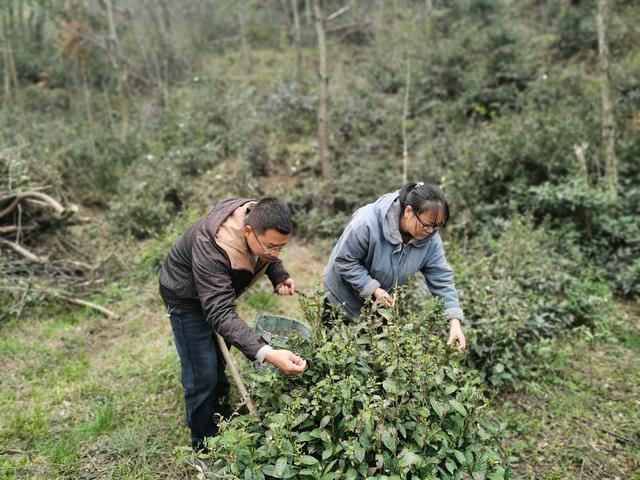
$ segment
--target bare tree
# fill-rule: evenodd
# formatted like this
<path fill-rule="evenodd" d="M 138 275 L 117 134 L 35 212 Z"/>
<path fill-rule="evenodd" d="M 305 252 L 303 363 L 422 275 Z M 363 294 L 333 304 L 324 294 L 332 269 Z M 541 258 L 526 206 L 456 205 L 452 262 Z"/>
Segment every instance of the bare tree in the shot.
<path fill-rule="evenodd" d="M 407 50 L 406 61 L 406 77 L 404 101 L 403 111 L 402 126 L 403 150 L 403 184 L 407 184 L 409 162 L 408 151 L 408 144 L 406 124 L 409 111 L 410 86 L 411 74 L 411 65 L 409 53 Z"/>
<path fill-rule="evenodd" d="M 12 21 L 5 15 L 1 15 L 3 28 L 4 44 L 5 80 L 5 94 L 7 94 L 6 101 L 9 101 L 11 93 L 11 83 L 13 83 L 13 94 L 19 115 L 22 135 L 28 140 L 29 138 L 29 130 L 27 121 L 15 64 L 12 39 L 14 30 L 11 26 Z"/>
<path fill-rule="evenodd" d="M 126 62 L 119 60 L 123 57 L 114 19 L 112 0 L 103 0 L 107 11 L 107 19 L 109 30 L 109 39 L 107 49 L 107 53 L 109 57 L 116 74 L 117 90 L 119 94 L 121 117 L 121 133 L 124 138 L 128 134 L 129 116 L 129 101 L 128 78 L 128 66 Z"/>
<path fill-rule="evenodd" d="M 312 21 L 313 21 L 312 16 L 312 11 L 311 0 L 305 0 L 305 20 L 307 25 L 311 25 Z"/>
<path fill-rule="evenodd" d="M 250 73 L 252 70 L 252 62 L 246 32 L 244 10 L 244 2 L 241 1 L 237 3 L 237 10 L 236 12 L 238 20 L 240 32 L 241 47 L 243 56 L 244 56 L 246 69 L 247 73 Z"/>
<path fill-rule="evenodd" d="M 615 138 L 616 132 L 613 101 L 611 97 L 609 65 L 609 51 L 606 36 L 606 29 L 609 13 L 609 0 L 598 0 L 598 6 L 596 20 L 598 36 L 599 52 L 599 61 L 601 81 L 602 119 L 602 134 L 604 158 L 604 174 L 603 183 L 610 199 L 613 200 L 617 197 L 618 177 L 617 172 L 617 160 L 615 152 Z"/>
<path fill-rule="evenodd" d="M 319 63 L 318 73 L 319 81 L 319 90 L 317 122 L 320 160 L 323 180 L 331 188 L 333 178 L 330 154 L 328 143 L 328 90 L 329 78 L 327 74 L 327 59 L 324 20 L 317 0 L 312 0 L 316 31 L 317 36 Z"/>
<path fill-rule="evenodd" d="M 302 70 L 302 59 L 301 40 L 300 23 L 299 19 L 298 2 L 297 0 L 291 0 L 293 14 L 294 26 L 294 43 L 296 52 L 295 75 L 296 82 L 299 83 L 301 82 Z"/>

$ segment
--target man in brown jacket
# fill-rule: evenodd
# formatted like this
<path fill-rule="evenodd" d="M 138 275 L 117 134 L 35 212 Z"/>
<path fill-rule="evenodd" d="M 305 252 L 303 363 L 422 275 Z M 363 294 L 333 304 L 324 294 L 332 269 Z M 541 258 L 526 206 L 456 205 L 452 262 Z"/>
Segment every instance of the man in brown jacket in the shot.
<path fill-rule="evenodd" d="M 274 350 L 236 314 L 236 299 L 265 272 L 279 295 L 293 295 L 295 287 L 294 281 L 284 268 L 278 257 L 290 237 L 293 226 L 288 206 L 276 198 L 266 198 L 259 201 L 245 198 L 231 198 L 221 202 L 205 217 L 199 220 L 183 234 L 169 252 L 159 275 L 160 293 L 167 307 L 181 364 L 181 376 L 185 394 L 186 419 L 191 431 L 192 445 L 195 450 L 202 449 L 204 438 L 218 433 L 214 413 L 227 413 L 229 409 L 227 397 L 230 386 L 224 372 L 224 362 L 214 337 L 214 331 L 223 337 L 226 343 L 237 347 L 249 359 L 272 364 L 287 374 L 298 374 L 304 371 L 307 363 L 289 350 Z"/>

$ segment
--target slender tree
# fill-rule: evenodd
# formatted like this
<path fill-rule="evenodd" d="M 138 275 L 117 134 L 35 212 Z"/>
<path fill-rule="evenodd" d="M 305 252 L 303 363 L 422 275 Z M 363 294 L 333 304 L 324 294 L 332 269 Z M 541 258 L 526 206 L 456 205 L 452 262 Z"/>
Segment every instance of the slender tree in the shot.
<path fill-rule="evenodd" d="M 315 24 L 317 37 L 319 65 L 318 71 L 319 85 L 317 123 L 319 150 L 322 174 L 323 179 L 329 188 L 331 188 L 333 178 L 331 161 L 328 140 L 328 90 L 329 78 L 327 72 L 327 58 L 324 19 L 321 12 L 319 4 L 319 0 L 312 0 Z"/>
<path fill-rule="evenodd" d="M 405 90 L 403 110 L 402 125 L 403 149 L 403 184 L 406 184 L 408 180 L 408 174 L 409 162 L 408 147 L 407 130 L 406 125 L 409 112 L 410 85 L 411 75 L 411 63 L 409 53 L 407 50 L 406 59 L 406 75 Z"/>
<path fill-rule="evenodd" d="M 122 57 L 122 52 L 113 13 L 113 9 L 112 0 L 103 0 L 107 11 L 107 21 L 109 29 L 109 39 L 107 51 L 112 65 L 115 71 L 117 89 L 120 103 L 121 117 L 121 134 L 124 138 L 128 134 L 129 126 L 129 104 L 128 71 L 128 64 Z"/>
<path fill-rule="evenodd" d="M 601 82 L 602 120 L 602 135 L 604 158 L 604 174 L 603 183 L 610 199 L 614 201 L 617 196 L 618 180 L 617 167 L 617 160 L 615 150 L 615 141 L 616 131 L 613 101 L 611 96 L 609 64 L 609 51 L 607 41 L 607 26 L 609 14 L 609 0 L 598 0 L 598 5 L 596 17 L 599 51 L 599 62 Z"/>
<path fill-rule="evenodd" d="M 249 44 L 247 39 L 245 22 L 244 9 L 244 2 L 240 0 L 237 4 L 237 8 L 236 12 L 239 26 L 242 53 L 244 57 L 247 74 L 252 71 L 252 62 L 249 48 Z"/>
<path fill-rule="evenodd" d="M 15 104 L 18 110 L 22 134 L 25 139 L 29 141 L 29 130 L 24 105 L 22 98 L 14 57 L 13 48 L 13 43 L 12 39 L 14 30 L 11 26 L 10 22 L 6 15 L 1 14 L 2 18 L 4 41 L 4 51 L 5 69 L 9 71 L 8 82 L 5 75 L 5 85 L 6 93 L 11 94 L 11 83 L 13 83 L 13 95 L 15 98 Z M 8 102 L 10 97 L 6 97 Z"/>
<path fill-rule="evenodd" d="M 296 52 L 295 75 L 294 74 L 295 79 L 298 84 L 301 82 L 302 70 L 302 60 L 301 39 L 300 24 L 299 17 L 298 4 L 298 0 L 291 0 L 292 9 L 293 13 L 294 27 L 294 43 Z"/>

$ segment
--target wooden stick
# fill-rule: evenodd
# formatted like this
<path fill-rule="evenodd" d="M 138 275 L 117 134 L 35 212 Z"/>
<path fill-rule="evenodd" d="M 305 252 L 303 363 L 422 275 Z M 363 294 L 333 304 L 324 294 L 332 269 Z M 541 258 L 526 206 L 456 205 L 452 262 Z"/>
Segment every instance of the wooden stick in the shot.
<path fill-rule="evenodd" d="M 234 380 L 249 411 L 255 418 L 260 419 L 260 417 L 244 384 L 233 359 L 230 354 L 229 350 L 223 338 L 216 332 L 215 335 L 219 346 L 226 362 L 232 374 Z"/>
<path fill-rule="evenodd" d="M 35 199 L 35 201 L 39 201 L 38 204 L 43 206 L 47 206 L 51 208 L 60 215 L 63 215 L 77 211 L 77 206 L 74 205 L 67 209 L 56 200 L 50 196 L 41 192 L 35 191 L 17 193 L 10 205 L 0 212 L 0 218 L 3 218 L 14 210 L 22 200 L 29 199 Z"/>
<path fill-rule="evenodd" d="M 16 243 L 0 238 L 0 243 L 7 245 L 26 258 L 34 262 L 38 263 L 43 264 L 48 262 L 48 257 L 42 257 L 38 256 L 27 249 Z"/>
<path fill-rule="evenodd" d="M 86 301 L 76 298 L 65 295 L 58 292 L 53 291 L 49 291 L 50 294 L 66 301 L 72 304 L 87 307 L 96 310 L 100 312 L 109 318 L 113 320 L 117 320 L 121 317 L 112 311 L 106 308 L 91 302 Z"/>
<path fill-rule="evenodd" d="M 34 225 L 30 225 L 19 227 L 15 225 L 11 226 L 4 226 L 0 227 L 0 234 L 10 233 L 14 233 L 18 231 L 18 230 L 25 231 L 34 230 L 39 227 Z"/>

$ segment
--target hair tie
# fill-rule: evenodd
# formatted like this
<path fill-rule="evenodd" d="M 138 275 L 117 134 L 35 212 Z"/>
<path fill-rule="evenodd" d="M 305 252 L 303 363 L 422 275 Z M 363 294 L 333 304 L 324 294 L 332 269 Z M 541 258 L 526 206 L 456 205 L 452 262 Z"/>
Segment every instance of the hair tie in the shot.
<path fill-rule="evenodd" d="M 413 191 L 414 190 L 418 188 L 423 186 L 424 184 L 423 182 L 419 182 L 413 187 Z"/>

